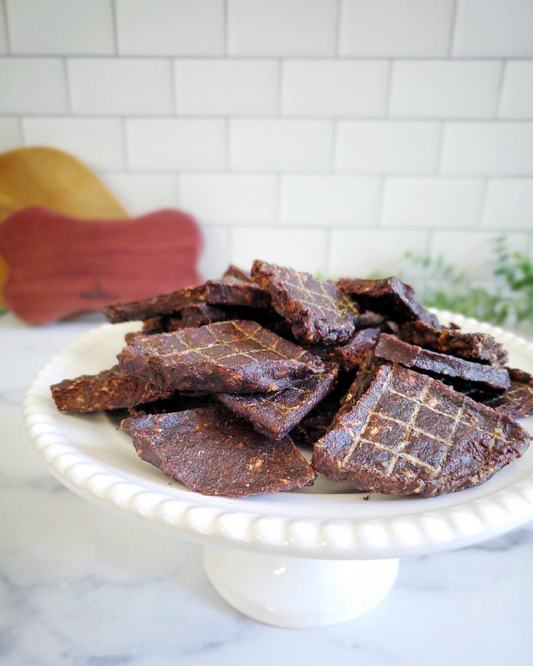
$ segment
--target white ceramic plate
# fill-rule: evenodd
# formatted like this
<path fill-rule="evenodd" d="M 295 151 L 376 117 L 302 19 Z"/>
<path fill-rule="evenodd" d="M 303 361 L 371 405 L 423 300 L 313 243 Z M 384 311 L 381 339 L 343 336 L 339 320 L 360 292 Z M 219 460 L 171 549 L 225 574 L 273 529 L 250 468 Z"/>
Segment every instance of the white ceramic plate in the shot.
<path fill-rule="evenodd" d="M 114 364 L 116 354 L 124 347 L 124 333 L 138 328 L 138 324 L 103 325 L 85 335 L 54 357 L 36 376 L 29 388 L 24 401 L 25 422 L 32 441 L 56 478 L 73 491 L 94 502 L 119 509 L 161 524 L 187 537 L 209 543 L 322 559 L 357 559 L 397 557 L 463 546 L 507 531 L 533 518 L 533 447 L 521 458 L 505 468 L 483 486 L 435 498 L 397 498 L 348 492 L 345 487 L 320 478 L 313 487 L 296 492 L 240 498 L 206 497 L 190 491 L 138 457 L 129 439 L 107 416 L 100 414 L 78 416 L 60 413 L 55 408 L 49 389 L 51 384 L 86 373 L 93 374 Z M 509 333 L 461 316 L 438 311 L 439 318 L 444 324 L 454 320 L 465 331 L 489 332 L 501 341 L 510 352 L 510 365 L 533 373 L 533 345 Z M 533 433 L 532 418 L 522 423 Z"/>

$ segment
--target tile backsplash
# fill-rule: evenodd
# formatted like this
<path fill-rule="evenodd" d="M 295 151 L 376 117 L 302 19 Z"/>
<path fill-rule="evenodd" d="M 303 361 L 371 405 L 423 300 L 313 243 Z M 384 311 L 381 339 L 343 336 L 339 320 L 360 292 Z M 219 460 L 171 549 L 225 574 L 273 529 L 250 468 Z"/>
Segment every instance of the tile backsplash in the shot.
<path fill-rule="evenodd" d="M 217 275 L 230 261 L 247 266 L 255 256 L 332 276 L 394 270 L 406 250 L 445 257 L 477 279 L 485 277 L 489 240 L 506 232 L 510 246 L 533 255 L 533 2 L 529 0 L 53 0 L 0 0 L 0 152 L 24 145 L 51 145 L 71 152 L 97 171 L 133 215 L 172 205 L 191 212 L 202 225 L 206 242 L 201 267 L 206 277 Z"/>

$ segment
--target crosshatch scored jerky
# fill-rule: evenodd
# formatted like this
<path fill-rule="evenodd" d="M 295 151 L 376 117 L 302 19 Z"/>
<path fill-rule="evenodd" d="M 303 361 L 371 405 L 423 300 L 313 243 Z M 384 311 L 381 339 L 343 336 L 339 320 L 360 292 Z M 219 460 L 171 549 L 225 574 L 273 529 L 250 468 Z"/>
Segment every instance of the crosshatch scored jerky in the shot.
<path fill-rule="evenodd" d="M 250 422 L 254 429 L 268 437 L 278 440 L 283 438 L 314 407 L 334 388 L 338 372 L 338 366 L 329 364 L 328 372 L 310 376 L 281 391 L 264 395 L 241 395 L 219 394 L 218 399 L 230 410 Z"/>
<path fill-rule="evenodd" d="M 424 349 L 418 346 L 404 342 L 389 334 L 382 334 L 374 351 L 375 355 L 380 358 L 399 363 L 407 367 L 477 383 L 493 389 L 506 389 L 510 387 L 509 372 L 504 368 L 499 368 L 470 361 Z"/>
<path fill-rule="evenodd" d="M 337 287 L 332 283 L 317 280 L 309 274 L 255 260 L 252 267 L 252 279 L 271 296 L 273 308 L 291 324 L 293 334 L 298 341 L 307 344 L 319 343 L 328 344 L 341 343 L 349 339 L 355 330 L 355 321 L 359 314 L 357 306 Z"/>
<path fill-rule="evenodd" d="M 300 453 L 289 436 L 275 442 L 254 431 L 249 425 L 233 416 L 220 406 L 216 406 L 168 414 L 151 415 L 139 418 L 128 418 L 122 422 L 121 429 L 130 435 L 139 456 L 159 468 L 166 474 L 179 481 L 190 489 L 206 495 L 220 495 L 235 497 L 270 492 L 289 491 L 313 484 L 316 474 Z"/>
<path fill-rule="evenodd" d="M 348 482 L 360 490 L 398 495 L 418 494 L 422 496 L 432 496 L 457 491 L 483 483 L 500 469 L 522 454 L 529 444 L 530 435 L 510 418 L 472 400 L 432 378 L 394 364 L 383 366 L 369 389 L 351 410 L 343 414 L 329 431 L 315 446 L 312 463 L 316 470 L 335 480 Z"/>
<path fill-rule="evenodd" d="M 163 392 L 148 380 L 143 378 L 135 377 L 120 370 L 118 366 L 114 366 L 110 369 L 102 371 L 96 375 L 83 375 L 71 380 L 65 380 L 51 387 L 52 396 L 59 411 L 78 413 L 86 413 L 105 410 L 123 409 L 169 396 L 169 392 Z"/>
<path fill-rule="evenodd" d="M 341 290 L 351 295 L 362 308 L 379 313 L 399 323 L 406 321 L 422 321 L 437 329 L 441 327 L 437 317 L 424 308 L 414 297 L 414 291 L 411 286 L 404 283 L 395 277 L 385 278 L 386 279 L 371 280 L 343 278 L 336 283 Z"/>
<path fill-rule="evenodd" d="M 323 372 L 325 367 L 322 361 L 294 344 L 283 339 L 254 322 L 240 320 L 213 324 L 196 329 L 185 329 L 172 333 L 137 337 L 118 356 L 120 367 L 134 375 L 145 377 L 163 389 L 172 389 L 188 391 L 206 391 L 218 393 L 265 393 L 286 388 L 295 380 L 311 374 Z"/>

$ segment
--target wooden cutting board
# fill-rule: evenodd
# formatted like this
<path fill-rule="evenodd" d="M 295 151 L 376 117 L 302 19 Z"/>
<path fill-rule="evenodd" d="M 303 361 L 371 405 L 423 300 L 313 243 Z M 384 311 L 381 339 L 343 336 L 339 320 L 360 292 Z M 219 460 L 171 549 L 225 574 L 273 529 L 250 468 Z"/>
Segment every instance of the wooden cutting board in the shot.
<path fill-rule="evenodd" d="M 4 294 L 7 307 L 27 324 L 44 324 L 79 313 L 98 310 L 113 302 L 135 300 L 201 282 L 197 264 L 202 247 L 202 236 L 196 221 L 187 214 L 173 210 L 162 210 L 138 218 L 117 220 L 85 220 L 64 215 L 42 207 L 28 207 L 13 214 L 0 225 L 0 253 L 7 263 L 8 273 L 4 288 Z"/>
<path fill-rule="evenodd" d="M 16 211 L 28 206 L 43 206 L 74 217 L 91 219 L 124 219 L 129 217 L 128 213 L 107 188 L 89 168 L 70 154 L 53 148 L 41 147 L 27 147 L 0 154 L 0 222 Z M 0 307 L 5 305 L 2 286 L 6 280 L 7 268 L 4 258 L 0 257 Z"/>

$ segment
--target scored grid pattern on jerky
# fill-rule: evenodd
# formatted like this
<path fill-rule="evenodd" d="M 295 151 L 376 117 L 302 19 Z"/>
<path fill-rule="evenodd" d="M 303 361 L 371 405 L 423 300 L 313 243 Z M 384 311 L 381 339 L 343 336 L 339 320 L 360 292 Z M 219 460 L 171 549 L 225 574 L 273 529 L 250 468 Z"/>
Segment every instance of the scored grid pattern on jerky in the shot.
<path fill-rule="evenodd" d="M 355 330 L 354 320 L 360 315 L 356 304 L 334 284 L 315 279 L 311 275 L 259 261 L 255 261 L 252 268 L 252 278 L 266 291 L 270 292 L 273 307 L 292 324 L 292 329 L 296 339 L 307 344 L 319 342 L 331 343 L 342 342 L 348 339 Z"/>
<path fill-rule="evenodd" d="M 198 329 L 185 329 L 173 333 L 138 337 L 118 356 L 120 365 L 133 374 L 145 375 L 163 387 L 185 390 L 206 390 L 216 392 L 259 393 L 279 390 L 286 387 L 295 379 L 324 370 L 324 362 L 299 347 L 277 336 L 254 322 L 237 320 L 204 326 Z"/>
<path fill-rule="evenodd" d="M 219 394 L 218 399 L 231 411 L 249 421 L 256 430 L 269 437 L 276 439 L 281 439 L 294 427 L 329 393 L 333 390 L 338 373 L 338 367 L 329 363 L 328 372 L 313 375 L 298 381 L 292 386 L 277 392 L 263 395 L 241 395 Z"/>
<path fill-rule="evenodd" d="M 361 489 L 396 494 L 418 493 L 425 496 L 451 492 L 483 482 L 504 465 L 523 453 L 529 442 L 529 435 L 511 420 L 457 393 L 434 379 L 395 365 L 383 366 L 369 390 L 349 413 L 342 415 L 315 448 L 313 463 L 318 471 L 348 480 L 350 470 L 355 470 L 355 485 Z M 336 454 L 332 469 L 322 455 L 328 453 L 328 437 L 335 444 L 335 428 L 341 432 L 345 445 Z M 498 444 L 503 444 L 501 456 L 493 455 L 492 468 L 479 459 L 479 454 L 492 455 Z M 478 446 L 477 458 L 462 450 L 465 438 L 469 445 Z M 462 453 L 464 457 L 462 471 L 456 467 Z"/>

